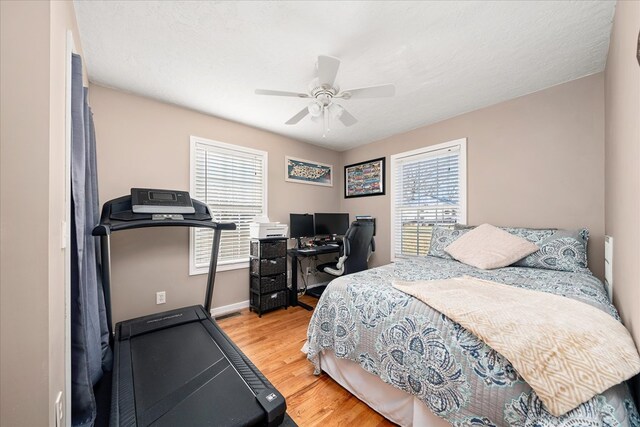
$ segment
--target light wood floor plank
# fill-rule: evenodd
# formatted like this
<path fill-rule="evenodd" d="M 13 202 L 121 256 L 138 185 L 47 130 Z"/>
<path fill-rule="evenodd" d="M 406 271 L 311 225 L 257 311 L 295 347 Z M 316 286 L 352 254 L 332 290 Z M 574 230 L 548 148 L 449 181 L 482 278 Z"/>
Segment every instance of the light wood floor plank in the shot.
<path fill-rule="evenodd" d="M 288 406 L 287 412 L 299 426 L 390 426 L 394 425 L 348 392 L 324 373 L 319 376 L 313 375 L 313 367 L 304 354 L 300 351 L 306 339 L 307 327 L 312 313 L 299 307 L 292 307 L 263 314 L 262 318 L 246 309 L 238 315 L 218 320 L 219 324 L 236 344 L 252 361 L 278 390 L 284 395 Z M 303 297 L 302 301 L 314 306 L 317 300 L 310 297 Z"/>

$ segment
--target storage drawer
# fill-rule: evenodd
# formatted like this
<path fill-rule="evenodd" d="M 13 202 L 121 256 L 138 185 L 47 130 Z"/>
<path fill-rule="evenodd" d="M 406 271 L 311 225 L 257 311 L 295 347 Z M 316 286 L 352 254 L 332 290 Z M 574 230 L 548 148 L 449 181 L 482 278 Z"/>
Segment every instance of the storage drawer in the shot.
<path fill-rule="evenodd" d="M 272 241 L 268 240 L 252 240 L 251 243 L 251 248 L 250 248 L 252 256 L 265 259 L 266 258 L 270 258 L 285 257 L 287 248 L 287 241 L 281 239 Z"/>
<path fill-rule="evenodd" d="M 288 299 L 287 292 L 283 290 L 283 291 L 274 292 L 269 294 L 260 294 L 255 292 L 251 292 L 250 300 L 250 304 L 253 309 L 257 310 L 260 314 L 264 311 L 280 307 L 287 307 L 288 303 Z"/>
<path fill-rule="evenodd" d="M 286 289 L 287 284 L 286 281 L 286 273 L 276 275 L 272 276 L 265 276 L 261 277 L 255 276 L 251 276 L 250 283 L 251 281 L 251 290 L 255 291 L 259 293 L 265 293 L 283 290 Z"/>
<path fill-rule="evenodd" d="M 250 270 L 252 274 L 260 276 L 273 275 L 286 272 L 286 259 L 287 258 L 283 257 L 272 259 L 266 259 L 250 258 Z"/>

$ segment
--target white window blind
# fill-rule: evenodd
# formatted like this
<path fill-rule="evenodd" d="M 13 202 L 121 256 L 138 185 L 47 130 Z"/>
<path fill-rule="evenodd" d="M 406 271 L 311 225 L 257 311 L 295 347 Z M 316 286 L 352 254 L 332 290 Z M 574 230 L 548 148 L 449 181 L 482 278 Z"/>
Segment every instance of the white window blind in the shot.
<path fill-rule="evenodd" d="M 233 231 L 222 231 L 217 269 L 244 268 L 249 258 L 249 225 L 256 216 L 266 216 L 266 174 L 267 156 L 266 152 L 250 149 L 243 147 L 192 137 L 191 142 L 191 196 L 207 204 L 215 221 L 224 222 L 234 222 L 238 228 Z M 209 265 L 213 231 L 208 229 L 196 228 L 192 230 L 190 248 L 190 274 L 206 273 Z"/>
<path fill-rule="evenodd" d="M 453 227 L 453 224 L 466 222 L 466 141 L 465 139 L 391 156 L 392 176 L 392 258 L 411 256 L 422 256 L 428 253 L 434 225 Z"/>

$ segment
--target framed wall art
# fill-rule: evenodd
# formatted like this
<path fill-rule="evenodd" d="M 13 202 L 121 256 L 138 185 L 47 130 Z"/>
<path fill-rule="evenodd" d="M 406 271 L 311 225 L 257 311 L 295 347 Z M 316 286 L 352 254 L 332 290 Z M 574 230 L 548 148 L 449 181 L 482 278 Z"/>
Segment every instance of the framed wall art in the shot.
<path fill-rule="evenodd" d="M 385 157 L 376 159 L 349 165 L 344 167 L 345 198 L 364 197 L 368 196 L 385 195 Z"/>
<path fill-rule="evenodd" d="M 327 186 L 333 186 L 333 167 L 334 166 L 317 162 L 285 156 L 285 180 L 289 182 Z"/>

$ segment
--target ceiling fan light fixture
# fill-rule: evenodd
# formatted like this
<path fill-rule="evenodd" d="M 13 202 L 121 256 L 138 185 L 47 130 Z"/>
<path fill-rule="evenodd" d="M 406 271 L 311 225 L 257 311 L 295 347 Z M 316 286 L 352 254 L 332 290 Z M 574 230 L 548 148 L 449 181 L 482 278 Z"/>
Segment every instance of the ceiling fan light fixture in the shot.
<path fill-rule="evenodd" d="M 322 106 L 316 102 L 312 102 L 308 107 L 308 110 L 312 117 L 319 117 L 322 113 Z"/>

